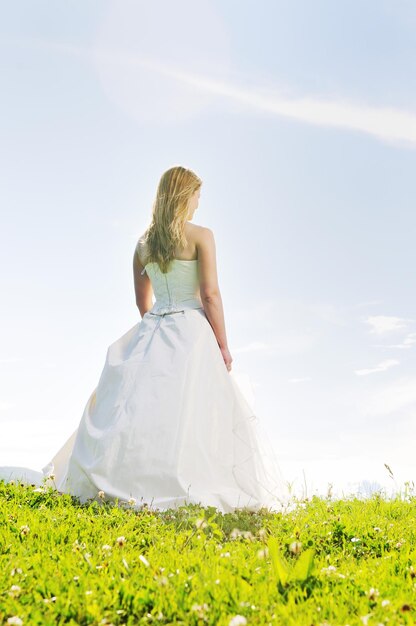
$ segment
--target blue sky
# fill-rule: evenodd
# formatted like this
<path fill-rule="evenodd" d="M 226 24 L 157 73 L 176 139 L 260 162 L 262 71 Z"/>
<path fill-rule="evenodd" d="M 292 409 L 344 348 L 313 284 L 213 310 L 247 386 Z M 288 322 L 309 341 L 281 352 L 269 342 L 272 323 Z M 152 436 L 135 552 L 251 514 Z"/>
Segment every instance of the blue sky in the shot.
<path fill-rule="evenodd" d="M 283 472 L 295 488 L 324 493 L 329 482 L 344 493 L 373 485 L 394 486 L 384 463 L 393 469 L 396 486 L 416 479 L 413 450 L 416 420 L 416 317 L 414 292 L 416 125 L 416 5 L 409 1 L 242 1 L 118 1 L 31 2 L 18 0 L 0 6 L 0 203 L 1 375 L 0 414 L 3 436 L 0 445 L 0 463 L 42 468 L 79 424 L 83 408 L 102 371 L 107 347 L 140 319 L 134 300 L 131 261 L 135 243 L 148 224 L 157 183 L 162 172 L 176 163 L 192 168 L 203 180 L 200 203 L 193 222 L 210 227 L 216 236 L 218 270 L 234 372 L 252 383 L 254 408 L 273 442 Z"/>

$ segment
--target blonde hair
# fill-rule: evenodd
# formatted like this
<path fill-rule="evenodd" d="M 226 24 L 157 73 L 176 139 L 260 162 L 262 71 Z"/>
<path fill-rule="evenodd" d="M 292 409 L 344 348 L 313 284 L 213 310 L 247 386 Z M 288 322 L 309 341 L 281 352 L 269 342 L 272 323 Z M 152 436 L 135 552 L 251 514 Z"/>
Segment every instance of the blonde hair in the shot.
<path fill-rule="evenodd" d="M 163 173 L 160 179 L 152 209 L 152 217 L 151 222 L 135 248 L 142 244 L 145 248 L 146 263 L 151 262 L 157 262 L 163 274 L 167 272 L 172 261 L 175 257 L 175 248 L 186 248 L 187 242 L 184 232 L 184 227 L 188 217 L 188 206 L 190 198 L 202 186 L 202 180 L 191 170 L 181 166 L 174 166 Z"/>

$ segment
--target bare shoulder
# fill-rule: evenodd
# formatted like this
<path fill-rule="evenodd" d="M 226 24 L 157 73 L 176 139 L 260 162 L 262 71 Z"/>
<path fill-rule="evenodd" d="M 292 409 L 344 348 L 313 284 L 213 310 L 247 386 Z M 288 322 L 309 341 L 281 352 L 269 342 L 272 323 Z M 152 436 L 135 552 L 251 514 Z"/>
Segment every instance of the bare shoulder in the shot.
<path fill-rule="evenodd" d="M 200 225 L 194 224 L 187 222 L 185 235 L 186 234 L 188 241 L 192 240 L 195 244 L 197 248 L 200 243 L 204 243 L 214 238 L 213 232 L 210 228 Z"/>
<path fill-rule="evenodd" d="M 196 236 L 206 228 L 200 225 L 196 224 L 195 224 L 189 221 L 188 220 L 185 224 L 185 232 L 186 236 Z"/>
<path fill-rule="evenodd" d="M 139 238 L 137 242 L 135 250 L 135 254 L 138 258 L 143 267 L 146 265 L 147 248 L 145 240 L 145 234 L 147 233 L 143 233 Z"/>
<path fill-rule="evenodd" d="M 198 234 L 198 239 L 196 243 L 197 250 L 198 252 L 199 266 L 198 270 L 200 291 L 201 295 L 214 294 L 219 292 L 216 257 L 216 250 L 214 234 L 211 228 L 205 227 L 200 227 Z"/>

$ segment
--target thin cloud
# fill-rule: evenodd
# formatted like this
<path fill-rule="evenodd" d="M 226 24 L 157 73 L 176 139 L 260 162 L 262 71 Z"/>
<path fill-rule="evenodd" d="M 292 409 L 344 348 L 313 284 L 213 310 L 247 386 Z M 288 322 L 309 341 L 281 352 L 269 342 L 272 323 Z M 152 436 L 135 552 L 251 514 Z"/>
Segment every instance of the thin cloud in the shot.
<path fill-rule="evenodd" d="M 36 46 L 84 58 L 94 64 L 97 60 L 104 64 L 118 65 L 121 73 L 124 67 L 132 67 L 175 80 L 180 85 L 190 86 L 201 92 L 217 96 L 239 104 L 244 109 L 286 117 L 310 124 L 363 132 L 384 141 L 403 144 L 409 147 L 416 147 L 416 113 L 389 106 L 377 107 L 343 97 L 336 98 L 312 95 L 287 97 L 287 87 L 266 87 L 262 85 L 254 86 L 252 77 L 247 77 L 246 83 L 250 83 L 250 87 L 189 71 L 185 68 L 174 66 L 168 62 L 159 62 L 152 58 L 114 49 L 99 47 L 91 48 L 35 39 L 15 40 L 10 39 L 4 43 Z"/>
<path fill-rule="evenodd" d="M 367 369 L 355 370 L 355 374 L 360 376 L 385 371 L 399 364 L 400 362 L 394 359 L 388 359 L 390 360 L 385 360 L 379 363 L 376 367 Z"/>
<path fill-rule="evenodd" d="M 381 334 L 389 332 L 394 331 L 400 330 L 407 327 L 409 321 L 414 321 L 409 319 L 392 316 L 388 316 L 378 315 L 368 317 L 364 322 L 371 326 L 370 331 L 372 333 Z"/>
<path fill-rule="evenodd" d="M 113 50 L 95 49 L 95 55 L 105 61 L 106 57 L 112 64 L 136 64 L 142 68 L 171 78 L 200 90 L 238 103 L 244 107 L 258 111 L 287 117 L 311 124 L 327 127 L 336 127 L 365 132 L 382 140 L 401 141 L 416 145 L 416 114 L 391 107 L 376 107 L 342 98 L 335 99 L 315 96 L 293 97 L 289 98 L 275 88 L 267 90 L 261 86 L 248 88 L 244 86 L 193 73 L 171 65 Z"/>
<path fill-rule="evenodd" d="M 301 377 L 299 378 L 292 378 L 288 379 L 288 382 L 293 383 L 298 383 L 312 380 L 312 378 L 310 377 Z"/>
<path fill-rule="evenodd" d="M 395 344 L 390 344 L 386 345 L 380 344 L 374 344 L 374 347 L 390 348 L 399 349 L 408 349 L 412 347 L 412 346 L 416 344 L 416 333 L 409 333 L 402 342 L 403 343 Z"/>

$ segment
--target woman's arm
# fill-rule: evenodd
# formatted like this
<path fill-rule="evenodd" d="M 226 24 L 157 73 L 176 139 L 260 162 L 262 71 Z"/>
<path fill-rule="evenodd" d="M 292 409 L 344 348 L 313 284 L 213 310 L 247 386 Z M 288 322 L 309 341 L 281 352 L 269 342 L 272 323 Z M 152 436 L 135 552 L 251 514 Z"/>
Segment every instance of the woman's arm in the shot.
<path fill-rule="evenodd" d="M 198 262 L 200 294 L 204 310 L 208 320 L 212 327 L 225 362 L 228 369 L 232 368 L 231 367 L 232 358 L 229 352 L 226 333 L 224 314 L 222 299 L 218 283 L 216 260 L 216 252 L 215 241 L 213 233 L 209 228 L 203 227 L 199 233 L 196 245 L 198 252 Z"/>
<path fill-rule="evenodd" d="M 152 298 L 152 287 L 151 282 L 146 272 L 142 275 L 141 273 L 144 268 L 138 255 L 138 251 L 136 246 L 133 259 L 133 267 L 134 285 L 136 304 L 140 312 L 141 317 L 143 317 L 147 311 L 151 309 L 153 305 Z"/>

